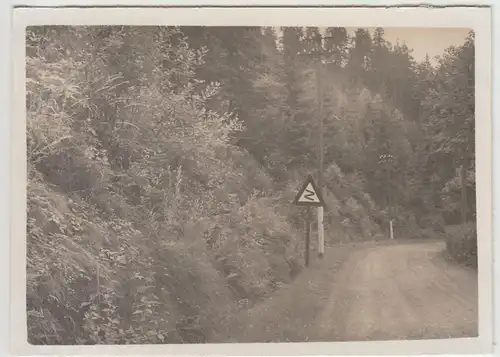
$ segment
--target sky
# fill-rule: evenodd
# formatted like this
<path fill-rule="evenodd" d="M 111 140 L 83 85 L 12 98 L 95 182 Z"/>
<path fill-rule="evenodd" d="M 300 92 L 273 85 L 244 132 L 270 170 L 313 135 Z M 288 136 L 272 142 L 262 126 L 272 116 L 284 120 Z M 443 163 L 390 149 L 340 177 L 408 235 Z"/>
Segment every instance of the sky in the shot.
<path fill-rule="evenodd" d="M 425 59 L 427 53 L 433 63 L 434 56 L 441 56 L 447 48 L 453 45 L 458 46 L 463 44 L 469 32 L 469 28 L 434 28 L 430 27 L 416 28 L 398 28 L 384 27 L 384 38 L 394 46 L 398 41 L 402 44 L 404 41 L 408 47 L 413 50 L 412 55 L 416 61 L 421 61 Z M 358 28 L 347 28 L 347 31 L 351 37 Z M 370 28 L 368 29 L 372 34 L 374 29 Z M 322 33 L 325 30 L 320 27 Z M 279 28 L 276 28 L 279 34 Z"/>
<path fill-rule="evenodd" d="M 467 28 L 384 28 L 384 35 L 385 39 L 394 45 L 399 40 L 401 44 L 404 40 L 408 47 L 413 49 L 412 56 L 418 61 L 424 60 L 427 52 L 432 60 L 436 55 L 441 55 L 444 53 L 445 49 L 452 45 L 460 46 L 464 43 L 469 31 Z M 350 29 L 349 33 L 355 31 L 355 29 Z"/>

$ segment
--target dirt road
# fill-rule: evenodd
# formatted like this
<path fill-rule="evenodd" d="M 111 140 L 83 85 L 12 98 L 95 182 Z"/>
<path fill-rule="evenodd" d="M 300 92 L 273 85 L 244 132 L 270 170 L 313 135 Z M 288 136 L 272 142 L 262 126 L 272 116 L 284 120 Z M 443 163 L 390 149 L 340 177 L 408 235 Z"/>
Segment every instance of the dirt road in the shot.
<path fill-rule="evenodd" d="M 338 275 L 336 282 L 337 290 L 333 292 L 319 322 L 323 339 L 333 336 L 335 340 L 351 341 L 356 340 L 414 339 L 477 336 L 477 278 L 474 272 L 445 261 L 441 254 L 444 248 L 443 243 L 408 244 L 380 247 L 355 252 L 347 261 Z"/>
<path fill-rule="evenodd" d="M 272 342 L 342 341 L 418 339 L 477 336 L 477 276 L 474 271 L 446 261 L 443 257 L 444 243 L 425 242 L 374 246 L 360 245 L 342 253 L 346 258 L 334 264 L 329 261 L 335 254 L 339 255 L 337 248 L 329 248 L 323 261 L 315 261 L 294 284 L 238 318 L 242 327 L 240 331 L 234 330 L 233 341 L 244 342 Z"/>

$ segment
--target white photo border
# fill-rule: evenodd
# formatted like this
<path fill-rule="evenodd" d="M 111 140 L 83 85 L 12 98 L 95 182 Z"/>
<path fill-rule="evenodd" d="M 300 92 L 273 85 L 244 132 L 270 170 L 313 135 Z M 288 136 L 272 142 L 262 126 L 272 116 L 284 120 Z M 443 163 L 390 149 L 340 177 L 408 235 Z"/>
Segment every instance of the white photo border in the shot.
<path fill-rule="evenodd" d="M 10 159 L 10 210 L 11 214 L 10 251 L 10 325 L 11 353 L 26 355 L 259 355 L 401 355 L 424 354 L 490 354 L 493 350 L 493 324 L 492 193 L 492 164 L 491 53 L 492 36 L 491 29 L 491 8 L 451 8 L 284 8 L 199 8 L 18 8 L 13 11 L 12 44 L 12 112 L 10 124 Z M 311 26 L 374 27 L 458 27 L 474 29 L 476 38 L 476 162 L 479 293 L 479 338 L 409 341 L 258 344 L 147 345 L 107 346 L 35 346 L 27 343 L 26 315 L 26 178 L 25 38 L 25 27 L 38 25 L 162 25 L 248 26 Z"/>

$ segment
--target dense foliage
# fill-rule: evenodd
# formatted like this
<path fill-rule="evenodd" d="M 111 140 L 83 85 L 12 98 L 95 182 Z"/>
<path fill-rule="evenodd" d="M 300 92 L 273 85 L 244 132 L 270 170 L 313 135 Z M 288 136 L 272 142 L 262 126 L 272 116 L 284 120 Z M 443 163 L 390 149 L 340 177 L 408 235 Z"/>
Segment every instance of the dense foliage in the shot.
<path fill-rule="evenodd" d="M 408 47 L 385 42 L 382 28 L 371 32 L 359 28 L 351 38 L 343 28 L 326 28 L 327 39 L 321 42 L 317 28 L 237 28 L 109 27 L 34 27 L 27 30 L 28 267 L 28 325 L 31 344 L 176 343 L 215 341 L 226 327 L 225 319 L 237 310 L 246 308 L 297 276 L 303 265 L 303 211 L 289 205 L 304 174 L 317 172 L 318 149 L 318 107 L 322 107 L 325 130 L 325 167 L 326 225 L 328 242 L 376 239 L 384 235 L 389 214 L 396 219 L 396 233 L 402 238 L 436 236 L 446 224 L 460 223 L 460 184 L 457 167 L 467 164 L 469 219 L 475 219 L 474 135 L 474 42 L 471 34 L 463 46 L 450 48 L 436 64 L 415 62 Z M 326 53 L 329 63 L 318 66 L 318 52 Z M 395 160 L 381 165 L 380 155 L 391 154 Z"/>
<path fill-rule="evenodd" d="M 475 224 L 469 223 L 466 225 L 455 225 L 446 227 L 446 238 L 447 252 L 450 258 L 451 258 L 470 267 L 477 269 L 478 267 L 477 242 L 477 230 Z"/>

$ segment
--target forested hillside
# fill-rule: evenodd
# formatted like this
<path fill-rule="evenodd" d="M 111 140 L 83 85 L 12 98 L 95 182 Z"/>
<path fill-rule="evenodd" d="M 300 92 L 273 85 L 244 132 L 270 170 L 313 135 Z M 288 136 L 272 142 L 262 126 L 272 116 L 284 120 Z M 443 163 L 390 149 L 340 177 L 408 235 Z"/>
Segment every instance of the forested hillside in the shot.
<path fill-rule="evenodd" d="M 416 62 L 405 44 L 390 44 L 384 38 L 384 30 L 357 29 L 352 37 L 345 28 L 285 28 L 149 27 L 32 27 L 27 30 L 27 52 L 28 258 L 28 323 L 30 344 L 194 343 L 216 341 L 230 315 L 262 300 L 300 274 L 303 266 L 303 211 L 290 204 L 305 176 L 318 173 L 318 112 L 324 113 L 324 140 L 325 232 L 327 244 L 385 238 L 389 216 L 394 217 L 397 238 L 438 238 L 446 234 L 455 255 L 464 254 L 453 244 L 461 234 L 476 238 L 472 222 L 469 232 L 457 231 L 456 225 L 475 219 L 474 110 L 474 42 L 472 32 L 462 46 L 449 48 L 439 59 Z M 467 195 L 461 195 L 460 173 L 465 177 Z M 325 64 L 317 62 L 321 51 Z"/>

